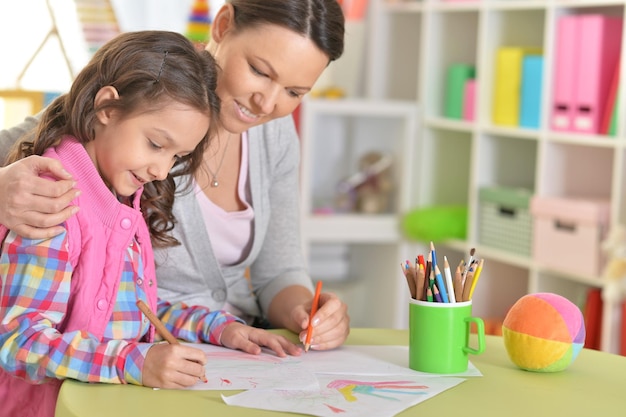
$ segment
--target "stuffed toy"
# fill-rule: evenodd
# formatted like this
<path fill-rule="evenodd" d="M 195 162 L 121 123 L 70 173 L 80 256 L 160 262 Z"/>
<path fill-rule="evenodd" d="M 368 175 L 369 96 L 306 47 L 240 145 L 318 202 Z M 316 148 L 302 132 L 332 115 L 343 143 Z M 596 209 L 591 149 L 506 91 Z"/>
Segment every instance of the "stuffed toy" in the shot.
<path fill-rule="evenodd" d="M 339 183 L 335 205 L 339 211 L 346 212 L 354 212 L 368 214 L 378 214 L 388 212 L 390 208 L 390 202 L 393 186 L 391 170 L 392 160 L 390 156 L 376 151 L 365 153 L 359 160 L 358 167 L 358 172 Z"/>
<path fill-rule="evenodd" d="M 502 326 L 503 338 L 508 355 L 512 362 L 523 370 L 538 372 L 555 372 L 564 370 L 574 361 L 583 347 L 585 338 L 585 328 L 583 314 L 577 306 L 567 299 L 554 293 L 535 293 L 523 296 L 513 305 L 507 314 Z"/>
<path fill-rule="evenodd" d="M 606 253 L 607 263 L 603 270 L 602 275 L 606 280 L 606 284 L 603 290 L 603 300 L 608 302 L 617 303 L 621 302 L 626 292 L 626 229 L 622 226 L 614 226 L 611 230 L 606 238 L 602 243 L 602 250 Z"/>

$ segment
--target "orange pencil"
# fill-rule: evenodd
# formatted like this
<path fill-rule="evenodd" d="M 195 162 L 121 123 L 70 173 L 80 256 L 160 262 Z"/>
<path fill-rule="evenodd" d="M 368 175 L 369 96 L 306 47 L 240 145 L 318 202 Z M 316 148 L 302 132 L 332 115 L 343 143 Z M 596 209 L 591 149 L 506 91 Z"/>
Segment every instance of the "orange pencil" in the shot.
<path fill-rule="evenodd" d="M 312 303 L 310 315 L 309 320 L 305 342 L 305 352 L 309 352 L 308 351 L 310 347 L 311 339 L 313 328 L 312 324 L 313 318 L 317 310 L 319 302 L 320 295 L 322 287 L 322 281 L 318 281 L 316 287 L 314 298 Z"/>
<path fill-rule="evenodd" d="M 171 333 L 161 321 L 150 309 L 146 303 L 141 300 L 137 300 L 136 304 L 137 306 L 154 326 L 158 334 L 170 344 L 181 344 Z M 205 375 L 200 378 L 203 382 L 207 383 L 208 381 Z"/>

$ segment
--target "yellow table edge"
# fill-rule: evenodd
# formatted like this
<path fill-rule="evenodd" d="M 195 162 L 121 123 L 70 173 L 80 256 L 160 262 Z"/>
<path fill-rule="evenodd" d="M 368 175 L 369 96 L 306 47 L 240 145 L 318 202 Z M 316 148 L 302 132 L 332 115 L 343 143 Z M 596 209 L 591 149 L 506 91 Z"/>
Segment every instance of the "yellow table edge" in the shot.
<path fill-rule="evenodd" d="M 400 413 L 399 417 L 436 415 L 447 416 L 459 414 L 466 416 L 529 416 L 599 416 L 622 415 L 626 412 L 626 357 L 593 350 L 584 349 L 572 365 L 563 372 L 546 374 L 523 371 L 515 367 L 508 358 L 501 336 L 486 336 L 487 346 L 483 355 L 469 356 L 471 360 L 482 373 L 483 377 L 471 377 L 459 385 Z M 296 416 L 300 414 L 276 412 L 227 406 L 222 400 L 220 394 L 231 395 L 241 391 L 194 391 L 154 390 L 144 387 L 125 385 L 91 384 L 68 380 L 63 383 L 57 405 L 55 417 L 98 417 L 102 416 L 135 417 L 146 415 L 154 417 L 225 415 L 236 417 Z M 408 330 L 358 328 L 352 329 L 346 344 L 354 345 L 408 345 Z M 280 333 L 297 342 L 296 336 L 284 330 L 275 330 Z"/>

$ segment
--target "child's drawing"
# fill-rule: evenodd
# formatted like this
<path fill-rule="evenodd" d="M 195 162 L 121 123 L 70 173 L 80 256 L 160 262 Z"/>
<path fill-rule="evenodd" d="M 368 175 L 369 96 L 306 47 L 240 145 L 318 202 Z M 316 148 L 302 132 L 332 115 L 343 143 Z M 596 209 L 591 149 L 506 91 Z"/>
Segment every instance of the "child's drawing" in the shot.
<path fill-rule="evenodd" d="M 411 385 L 414 381 L 396 381 L 374 382 L 351 380 L 333 380 L 327 387 L 338 391 L 343 395 L 345 400 L 349 402 L 357 401 L 357 394 L 370 395 L 393 400 L 397 400 L 391 395 L 382 395 L 386 393 L 391 394 L 399 394 L 412 395 L 420 392 L 414 390 L 425 390 L 429 387 L 425 385 Z"/>
<path fill-rule="evenodd" d="M 353 375 L 317 374 L 321 389 L 315 390 L 251 390 L 232 396 L 222 396 L 226 404 L 246 407 L 306 414 L 323 417 L 327 416 L 360 417 L 367 415 L 374 415 L 378 417 L 391 417 L 409 407 L 440 393 L 461 383 L 464 379 L 452 377 L 441 377 L 435 378 L 418 375 L 408 377 L 404 375 L 397 379 L 392 376 L 359 375 L 357 379 Z"/>
<path fill-rule="evenodd" d="M 244 352 L 206 344 L 193 344 L 203 350 L 208 358 L 205 367 L 205 372 L 208 382 L 204 383 L 200 382 L 187 389 L 196 390 L 230 390 L 253 389 L 320 389 L 314 373 L 300 366 L 300 360 L 295 357 L 281 358 L 272 353 L 264 352 L 259 355 L 252 355 Z"/>

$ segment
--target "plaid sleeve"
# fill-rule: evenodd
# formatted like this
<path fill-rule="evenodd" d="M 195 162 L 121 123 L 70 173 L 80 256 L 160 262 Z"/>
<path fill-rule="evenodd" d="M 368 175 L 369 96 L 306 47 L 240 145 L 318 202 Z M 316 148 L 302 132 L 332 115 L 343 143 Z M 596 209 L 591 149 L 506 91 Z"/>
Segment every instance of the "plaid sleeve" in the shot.
<path fill-rule="evenodd" d="M 246 323 L 241 319 L 223 310 L 210 311 L 207 307 L 197 306 L 189 307 L 183 303 L 179 303 L 171 304 L 163 300 L 159 300 L 157 311 L 159 317 L 170 331 L 176 338 L 190 342 L 198 343 L 203 342 L 217 345 L 221 345 L 220 341 L 223 330 L 226 325 L 234 322 Z"/>
<path fill-rule="evenodd" d="M 119 339 L 102 344 L 95 336 L 84 331 L 59 332 L 56 328 L 66 315 L 70 293 L 70 285 L 73 269 L 69 261 L 68 241 L 66 232 L 47 240 L 30 240 L 9 232 L 3 244 L 0 256 L 0 274 L 2 286 L 0 290 L 0 366 L 10 374 L 37 383 L 43 382 L 46 377 L 61 379 L 71 378 L 83 381 L 117 383 L 124 383 L 126 357 L 140 347 Z"/>

